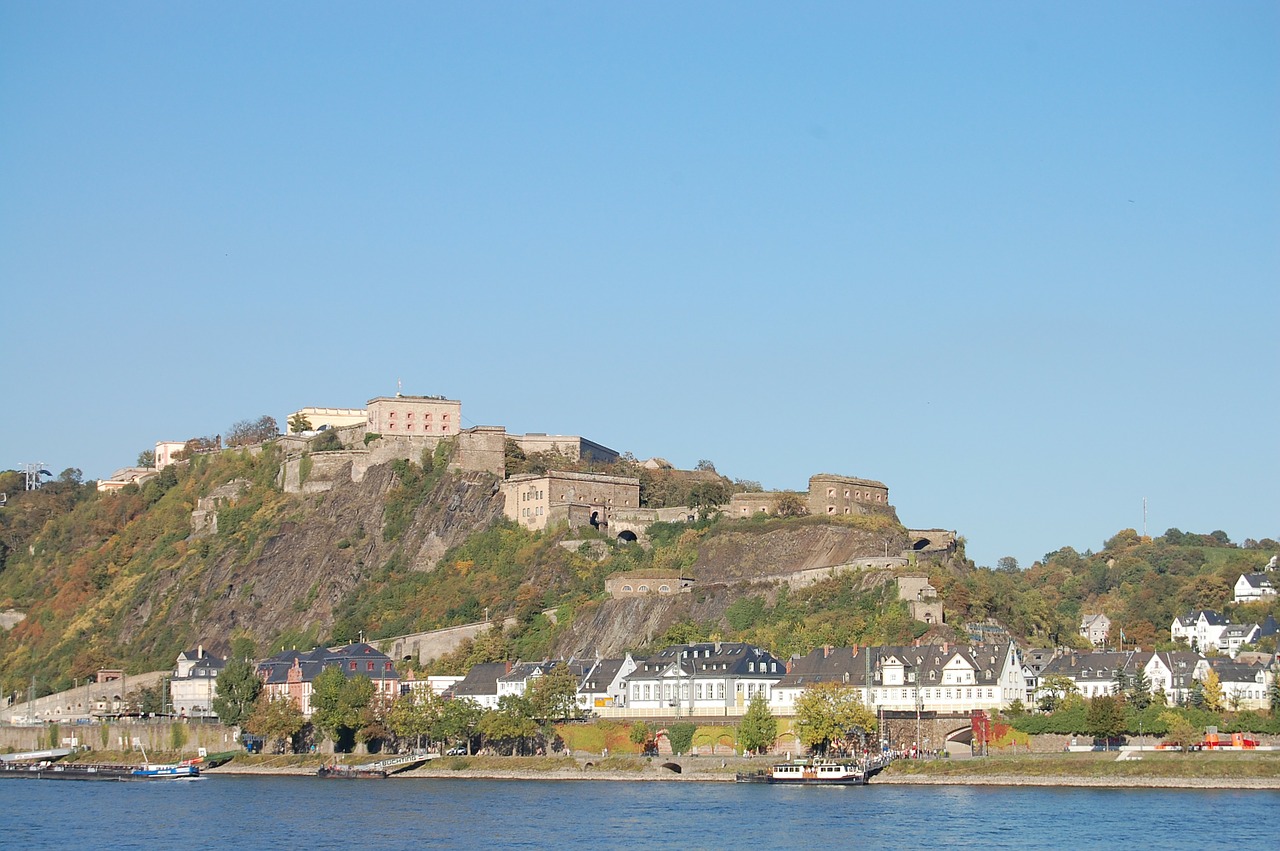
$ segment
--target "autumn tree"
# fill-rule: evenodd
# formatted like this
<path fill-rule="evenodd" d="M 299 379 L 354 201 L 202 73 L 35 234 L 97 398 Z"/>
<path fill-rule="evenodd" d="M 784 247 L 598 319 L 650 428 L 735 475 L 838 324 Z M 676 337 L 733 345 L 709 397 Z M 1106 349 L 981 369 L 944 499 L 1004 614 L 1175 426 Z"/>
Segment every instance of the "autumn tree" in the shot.
<path fill-rule="evenodd" d="M 641 753 L 647 752 L 654 737 L 654 732 L 650 726 L 644 721 L 637 721 L 631 725 L 628 734 L 629 741 L 638 746 Z"/>
<path fill-rule="evenodd" d="M 290 697 L 282 695 L 274 695 L 263 692 L 255 703 L 252 711 L 244 721 L 244 729 L 252 734 L 261 736 L 264 741 L 275 743 L 271 750 L 282 752 L 287 745 L 292 752 L 294 741 L 306 726 L 306 720 L 302 712 Z"/>
<path fill-rule="evenodd" d="M 533 717 L 531 702 L 525 695 L 508 694 L 500 698 L 496 709 L 485 712 L 477 726 L 477 731 L 494 747 L 509 754 L 517 753 L 523 756 L 528 742 L 539 734 L 539 726 Z"/>
<path fill-rule="evenodd" d="M 818 753 L 824 753 L 833 747 L 842 750 L 849 750 L 854 740 L 877 729 L 875 714 L 863 705 L 858 688 L 840 683 L 820 683 L 804 689 L 796 702 L 795 712 L 800 742 Z"/>
<path fill-rule="evenodd" d="M 796 517 L 808 515 L 808 506 L 806 500 L 798 493 L 788 491 L 779 494 L 774 500 L 773 508 L 776 515 L 780 517 Z"/>
<path fill-rule="evenodd" d="M 386 715 L 385 727 L 401 741 L 412 742 L 415 749 L 420 749 L 438 726 L 442 710 L 442 702 L 430 688 L 414 688 L 394 701 Z"/>
<path fill-rule="evenodd" d="M 577 701 L 578 679 L 574 672 L 567 664 L 557 663 L 544 675 L 534 679 L 529 688 L 530 703 L 533 717 L 543 721 L 560 721 L 581 717 L 582 711 Z"/>
<path fill-rule="evenodd" d="M 778 721 L 770 710 L 763 694 L 758 692 L 752 697 L 739 728 L 739 741 L 744 751 L 752 753 L 760 753 L 772 746 L 777 736 Z"/>
<path fill-rule="evenodd" d="M 1205 708 L 1213 712 L 1222 712 L 1224 704 L 1224 697 L 1220 677 L 1214 669 L 1210 668 L 1203 682 L 1203 704 Z"/>
<path fill-rule="evenodd" d="M 225 442 L 226 446 L 232 447 L 249 445 L 266 441 L 278 436 L 279 432 L 277 424 L 273 417 L 265 415 L 256 420 L 244 420 L 234 423 L 228 432 Z"/>
<path fill-rule="evenodd" d="M 1185 747 L 1200 741 L 1200 733 L 1182 713 L 1170 710 L 1162 713 L 1158 718 L 1167 725 L 1167 731 L 1163 738 L 1164 742 Z"/>

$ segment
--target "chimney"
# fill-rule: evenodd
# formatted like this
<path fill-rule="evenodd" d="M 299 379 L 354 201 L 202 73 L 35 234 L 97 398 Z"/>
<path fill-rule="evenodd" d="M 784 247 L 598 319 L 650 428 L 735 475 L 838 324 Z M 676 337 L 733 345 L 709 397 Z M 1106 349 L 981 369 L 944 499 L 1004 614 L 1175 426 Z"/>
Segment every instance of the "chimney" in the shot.
<path fill-rule="evenodd" d="M 829 658 L 832 648 L 830 645 L 824 645 L 822 649 L 823 649 L 823 659 Z"/>
<path fill-rule="evenodd" d="M 199 643 L 197 653 L 197 658 L 199 659 L 204 657 L 203 645 Z"/>
<path fill-rule="evenodd" d="M 944 654 L 948 653 L 949 649 L 949 643 L 944 641 L 942 645 L 942 653 Z"/>

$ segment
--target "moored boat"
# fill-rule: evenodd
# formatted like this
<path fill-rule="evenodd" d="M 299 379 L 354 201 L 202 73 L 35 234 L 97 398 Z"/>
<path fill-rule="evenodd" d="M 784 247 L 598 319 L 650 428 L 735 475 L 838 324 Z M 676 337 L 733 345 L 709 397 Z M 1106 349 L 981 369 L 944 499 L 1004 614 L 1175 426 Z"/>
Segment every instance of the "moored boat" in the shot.
<path fill-rule="evenodd" d="M 347 766 L 335 764 L 323 766 L 317 771 L 317 776 L 322 779 L 385 779 L 388 775 L 386 771 L 381 769 L 353 766 Z"/>
<path fill-rule="evenodd" d="M 739 773 L 736 777 L 737 782 L 760 782 L 774 784 L 816 785 L 865 785 L 868 775 L 858 760 L 797 759 L 773 765 L 767 769 L 752 773 Z"/>

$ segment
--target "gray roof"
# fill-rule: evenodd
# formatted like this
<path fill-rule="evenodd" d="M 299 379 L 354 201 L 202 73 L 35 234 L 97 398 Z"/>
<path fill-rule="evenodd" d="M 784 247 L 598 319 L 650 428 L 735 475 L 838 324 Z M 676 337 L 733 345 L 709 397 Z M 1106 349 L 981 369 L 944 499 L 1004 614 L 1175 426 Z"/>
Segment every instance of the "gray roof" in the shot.
<path fill-rule="evenodd" d="M 1070 652 L 1058 657 L 1043 667 L 1041 677 L 1058 676 L 1066 676 L 1073 680 L 1106 680 L 1111 678 L 1117 669 L 1131 675 L 1143 669 L 1152 656 L 1151 652 L 1138 651 L 1110 652 L 1106 651 L 1082 652 Z"/>
<path fill-rule="evenodd" d="M 641 662 L 630 676 L 633 680 L 657 676 L 677 664 L 682 675 L 692 675 L 702 672 L 717 672 L 724 675 L 746 677 L 766 675 L 780 677 L 785 670 L 785 665 L 767 651 L 745 643 L 706 642 L 688 645 L 675 645 L 667 648 Z"/>
<path fill-rule="evenodd" d="M 884 666 L 896 660 L 907 670 L 918 675 L 918 683 L 923 686 L 942 682 L 942 670 L 952 660 L 958 656 L 975 671 L 977 685 L 999 681 L 1009 654 L 1009 643 L 1001 645 L 958 646 L 954 645 L 884 646 L 860 648 L 818 648 L 806 656 L 792 658 L 788 672 L 775 688 L 802 688 L 808 685 L 826 682 L 840 682 L 860 687 L 880 685 Z"/>
<path fill-rule="evenodd" d="M 502 662 L 478 664 L 472 667 L 464 679 L 453 685 L 446 691 L 446 695 L 456 698 L 473 698 L 479 696 L 493 696 L 497 694 L 497 681 L 510 671 L 510 663 Z"/>
<path fill-rule="evenodd" d="M 596 693 L 603 692 L 609 688 L 626 662 L 626 659 L 603 659 L 596 662 L 594 666 L 583 674 L 579 684 L 579 690 L 588 693 Z"/>
<path fill-rule="evenodd" d="M 390 658 L 366 643 L 360 642 L 333 650 L 322 647 L 316 647 L 309 651 L 289 650 L 268 658 L 258 664 L 257 670 L 266 676 L 265 682 L 269 684 L 287 683 L 288 673 L 296 661 L 302 672 L 302 681 L 307 682 L 313 681 L 325 668 L 337 666 L 348 676 L 366 675 L 373 679 L 396 678 L 394 664 Z"/>

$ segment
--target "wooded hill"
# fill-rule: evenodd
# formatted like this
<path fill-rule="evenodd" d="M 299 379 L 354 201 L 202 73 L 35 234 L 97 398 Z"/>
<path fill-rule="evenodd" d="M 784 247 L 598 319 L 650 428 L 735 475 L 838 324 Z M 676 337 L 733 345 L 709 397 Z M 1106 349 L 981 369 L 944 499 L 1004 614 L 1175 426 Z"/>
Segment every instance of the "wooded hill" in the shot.
<path fill-rule="evenodd" d="M 27 616 L 0 636 L 0 689 L 25 692 L 34 676 L 38 695 L 59 690 L 105 666 L 137 671 L 171 667 L 178 652 L 200 643 L 219 654 L 234 640 L 251 641 L 258 653 L 386 636 L 512 615 L 519 623 L 509 634 L 488 636 L 436 666 L 454 670 L 492 658 L 644 651 L 670 642 L 709 638 L 751 641 L 785 656 L 826 644 L 906 643 L 917 637 L 963 640 L 964 634 L 912 621 L 885 571 L 852 572 L 799 590 L 747 581 L 766 564 L 772 574 L 800 568 L 819 546 L 870 557 L 907 544 L 906 532 L 893 516 L 718 519 L 709 511 L 695 524 L 659 524 L 650 529 L 651 547 L 620 544 L 592 530 L 531 533 L 502 519 L 502 500 L 493 475 L 449 473 L 447 443 L 417 464 L 403 461 L 372 468 L 363 479 L 317 495 L 284 494 L 277 486 L 281 457 L 270 445 L 260 452 L 228 450 L 167 468 L 151 481 L 110 494 L 67 480 L 25 493 L 16 473 L 0 474 L 9 502 L 0 513 L 0 608 Z M 1121 532 L 1098 554 L 1059 550 L 1026 570 L 975 568 L 960 551 L 943 561 L 920 564 L 938 587 L 951 625 L 992 616 L 1034 644 L 1075 642 L 1080 612 L 1105 611 L 1130 639 L 1158 644 L 1174 614 L 1195 607 L 1225 609 L 1236 619 L 1260 619 L 1278 605 L 1235 608 L 1225 604 L 1238 573 L 1258 569 L 1275 550 L 1274 541 L 1240 549 L 1216 533 L 1205 537 L 1172 532 L 1151 542 Z M 603 589 L 608 574 L 634 569 L 671 569 L 696 579 L 694 593 L 649 600 L 609 600 Z M 191 515 L 201 497 L 234 480 L 243 480 L 239 497 L 217 509 L 217 533 L 193 537 Z M 649 500 L 680 498 L 679 485 L 671 477 L 651 482 Z M 702 476 L 701 499 L 719 492 L 713 479 Z"/>

